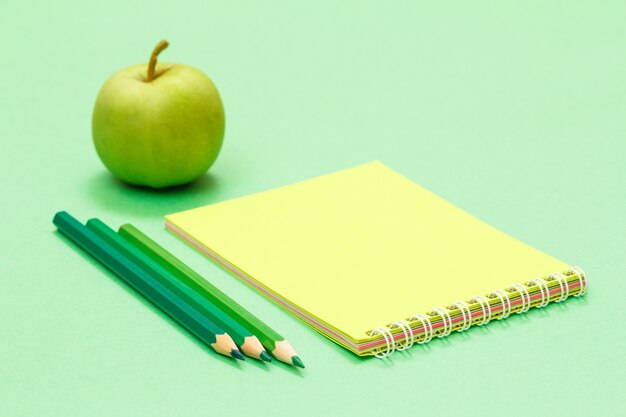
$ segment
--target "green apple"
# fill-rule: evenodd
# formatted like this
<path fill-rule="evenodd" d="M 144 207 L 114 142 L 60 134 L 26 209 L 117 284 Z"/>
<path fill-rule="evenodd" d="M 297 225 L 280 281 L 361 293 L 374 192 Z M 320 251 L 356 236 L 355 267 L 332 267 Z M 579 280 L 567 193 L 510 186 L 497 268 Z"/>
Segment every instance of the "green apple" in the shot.
<path fill-rule="evenodd" d="M 96 150 L 103 163 L 114 175 L 131 184 L 160 188 L 188 183 L 203 175 L 215 161 L 221 148 L 225 129 L 225 117 L 221 98 L 213 82 L 199 70 L 186 65 L 156 62 L 158 54 L 169 45 L 166 41 L 161 41 L 154 50 L 148 64 L 141 64 L 122 69 L 110 77 L 101 88 L 94 107 L 92 123 L 92 134 Z"/>

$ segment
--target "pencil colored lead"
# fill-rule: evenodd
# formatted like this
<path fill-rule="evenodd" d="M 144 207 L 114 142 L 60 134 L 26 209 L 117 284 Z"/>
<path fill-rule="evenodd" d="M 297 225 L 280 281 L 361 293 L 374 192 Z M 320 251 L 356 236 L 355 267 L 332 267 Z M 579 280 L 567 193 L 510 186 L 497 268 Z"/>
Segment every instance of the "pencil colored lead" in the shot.
<path fill-rule="evenodd" d="M 260 359 L 267 362 L 271 362 L 272 360 L 270 355 L 265 351 L 264 351 L 260 353 Z"/>
<path fill-rule="evenodd" d="M 236 349 L 232 349 L 230 353 L 231 353 L 231 356 L 239 360 L 245 361 L 245 357 L 242 355 L 240 351 Z"/>
<path fill-rule="evenodd" d="M 304 369 L 305 367 L 301 360 L 298 356 L 294 356 L 291 358 L 292 360 L 293 365 Z"/>

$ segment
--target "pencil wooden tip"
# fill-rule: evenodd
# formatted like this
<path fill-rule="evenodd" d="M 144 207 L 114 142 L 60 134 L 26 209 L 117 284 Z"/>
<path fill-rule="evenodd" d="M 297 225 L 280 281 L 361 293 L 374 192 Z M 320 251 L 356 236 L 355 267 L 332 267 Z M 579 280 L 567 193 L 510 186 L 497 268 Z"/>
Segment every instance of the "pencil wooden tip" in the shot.
<path fill-rule="evenodd" d="M 216 335 L 216 342 L 211 345 L 215 351 L 221 354 L 226 356 L 233 357 L 232 351 L 237 351 L 241 355 L 237 347 L 231 337 L 226 333 Z"/>
<path fill-rule="evenodd" d="M 275 342 L 275 349 L 271 353 L 279 360 L 288 364 L 304 368 L 301 361 L 293 348 L 290 343 L 286 339 L 281 341 Z M 299 362 L 299 366 L 295 363 L 293 358 L 297 358 Z"/>
<path fill-rule="evenodd" d="M 260 342 L 256 336 L 248 336 L 244 338 L 244 343 L 240 346 L 240 350 L 246 355 L 255 359 L 264 360 L 261 356 L 263 352 L 266 352 L 263 346 Z"/>

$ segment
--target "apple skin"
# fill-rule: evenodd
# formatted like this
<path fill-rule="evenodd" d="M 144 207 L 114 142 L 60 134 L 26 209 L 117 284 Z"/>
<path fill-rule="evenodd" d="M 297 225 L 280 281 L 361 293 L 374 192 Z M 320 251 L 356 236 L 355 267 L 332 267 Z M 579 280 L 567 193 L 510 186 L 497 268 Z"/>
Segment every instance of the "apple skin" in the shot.
<path fill-rule="evenodd" d="M 136 65 L 120 70 L 109 78 L 102 87 L 96 100 L 92 121 L 92 134 L 96 150 L 104 165 L 117 177 L 131 184 L 157 188 L 161 188 L 189 183 L 204 174 L 215 161 L 222 146 L 225 129 L 225 114 L 220 96 L 211 79 L 195 68 L 179 64 L 160 62 L 156 66 L 155 79 L 147 81 L 147 64 Z"/>

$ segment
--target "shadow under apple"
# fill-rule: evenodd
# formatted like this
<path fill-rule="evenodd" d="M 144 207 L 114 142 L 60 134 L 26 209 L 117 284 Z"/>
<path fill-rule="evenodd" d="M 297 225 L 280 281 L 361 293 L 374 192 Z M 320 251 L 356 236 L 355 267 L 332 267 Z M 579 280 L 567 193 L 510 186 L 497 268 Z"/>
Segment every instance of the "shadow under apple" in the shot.
<path fill-rule="evenodd" d="M 102 171 L 87 180 L 84 186 L 89 197 L 105 211 L 112 211 L 128 215 L 140 217 L 161 217 L 165 215 L 217 202 L 223 197 L 223 191 L 216 176 L 210 173 L 204 175 L 189 184 L 161 189 L 155 189 L 131 185 L 116 178 L 106 171 Z"/>

